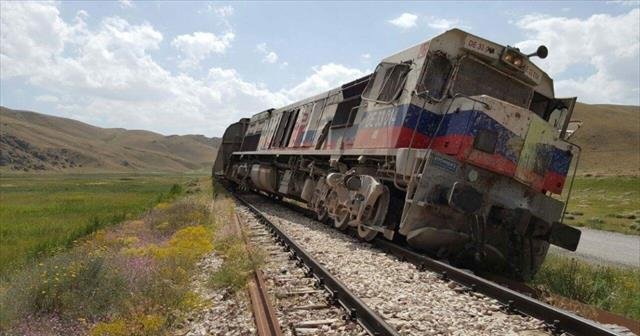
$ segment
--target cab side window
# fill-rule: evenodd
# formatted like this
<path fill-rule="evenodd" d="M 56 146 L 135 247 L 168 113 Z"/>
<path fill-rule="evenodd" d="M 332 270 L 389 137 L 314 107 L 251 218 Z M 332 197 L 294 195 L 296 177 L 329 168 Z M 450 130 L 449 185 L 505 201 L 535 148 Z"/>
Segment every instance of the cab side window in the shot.
<path fill-rule="evenodd" d="M 368 83 L 370 76 L 367 76 L 343 85 L 341 89 L 342 89 L 343 100 L 338 103 L 335 114 L 333 118 L 331 128 L 349 127 L 349 126 L 353 125 L 359 107 L 361 103 L 361 96 Z"/>
<path fill-rule="evenodd" d="M 446 86 L 453 67 L 451 61 L 447 58 L 446 54 L 440 51 L 436 51 L 436 52 L 428 54 L 426 59 L 424 68 L 417 86 L 417 90 L 419 94 L 424 94 L 433 99 L 440 100 L 446 93 Z"/>
<path fill-rule="evenodd" d="M 379 64 L 371 79 L 362 95 L 363 98 L 369 100 L 384 103 L 390 103 L 397 99 L 403 87 L 410 68 L 409 64 L 399 63 L 390 63 L 384 62 Z"/>

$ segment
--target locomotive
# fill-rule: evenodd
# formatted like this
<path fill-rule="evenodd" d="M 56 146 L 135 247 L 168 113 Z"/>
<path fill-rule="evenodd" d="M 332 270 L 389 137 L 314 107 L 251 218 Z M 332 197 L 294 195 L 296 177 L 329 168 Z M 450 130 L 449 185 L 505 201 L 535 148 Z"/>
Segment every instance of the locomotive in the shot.
<path fill-rule="evenodd" d="M 212 173 L 239 188 L 260 191 L 276 198 L 286 198 L 305 203 L 323 221 L 342 231 L 352 226 L 362 240 L 370 241 L 377 237 L 398 241 L 458 265 L 497 272 L 521 279 L 530 279 L 540 267 L 551 244 L 575 251 L 581 231 L 561 223 L 570 189 L 580 151 L 579 147 L 569 142 L 567 129 L 576 98 L 555 98 L 553 80 L 531 61 L 532 57 L 547 57 L 545 46 L 528 55 L 513 47 L 500 45 L 458 29 L 452 29 L 417 45 L 383 59 L 373 73 L 331 90 L 277 109 L 268 109 L 230 125 L 224 133 Z"/>

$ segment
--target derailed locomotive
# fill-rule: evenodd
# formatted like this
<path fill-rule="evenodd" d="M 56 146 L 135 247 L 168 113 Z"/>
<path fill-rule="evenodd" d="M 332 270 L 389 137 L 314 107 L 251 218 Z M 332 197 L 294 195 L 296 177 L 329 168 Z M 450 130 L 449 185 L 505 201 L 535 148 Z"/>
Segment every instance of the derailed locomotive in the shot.
<path fill-rule="evenodd" d="M 529 60 L 530 56 L 546 57 L 546 48 L 540 47 L 536 53 L 527 56 L 515 48 L 503 46 L 454 28 L 425 42 L 383 59 L 373 73 L 329 91 L 281 108 L 263 111 L 229 126 L 224 135 L 213 170 L 214 175 L 225 178 L 241 188 L 258 190 L 278 198 L 283 197 L 301 201 L 316 212 L 319 220 L 331 222 L 337 229 L 356 228 L 360 239 L 371 240 L 377 236 L 404 241 L 409 245 L 460 265 L 496 270 L 521 279 L 531 278 L 546 256 L 550 243 L 571 250 L 576 250 L 581 232 L 561 223 L 565 202 L 559 198 L 571 177 L 570 168 L 580 149 L 567 141 L 567 128 L 576 98 L 555 99 L 552 79 Z"/>

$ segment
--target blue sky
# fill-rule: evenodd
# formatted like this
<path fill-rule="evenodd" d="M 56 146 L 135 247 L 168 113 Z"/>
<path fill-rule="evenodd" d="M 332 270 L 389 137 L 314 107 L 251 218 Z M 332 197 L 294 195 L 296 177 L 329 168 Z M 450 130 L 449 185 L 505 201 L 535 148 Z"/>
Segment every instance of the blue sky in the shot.
<path fill-rule="evenodd" d="M 557 95 L 574 96 L 588 103 L 639 104 L 640 3 L 636 1 L 604 2 L 346 2 L 233 2 L 144 2 L 135 0 L 106 2 L 2 2 L 0 54 L 0 103 L 4 106 L 69 117 L 101 126 L 152 130 L 166 134 L 200 133 L 211 136 L 220 135 L 229 122 L 270 107 L 277 107 L 333 87 L 371 71 L 381 58 L 425 40 L 449 28 L 458 27 L 502 44 L 516 45 L 527 52 L 544 43 L 550 50 L 549 57 L 539 63 L 556 81 Z"/>

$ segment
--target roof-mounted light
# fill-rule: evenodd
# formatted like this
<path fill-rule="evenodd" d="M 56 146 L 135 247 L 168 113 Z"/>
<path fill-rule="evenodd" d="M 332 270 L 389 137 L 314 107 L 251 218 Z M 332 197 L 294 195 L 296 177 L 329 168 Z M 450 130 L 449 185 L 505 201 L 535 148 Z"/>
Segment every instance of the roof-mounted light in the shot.
<path fill-rule="evenodd" d="M 519 71 L 524 71 L 526 64 L 524 60 L 526 56 L 520 53 L 519 50 L 511 47 L 506 47 L 503 52 L 501 59 L 504 63 L 513 68 Z"/>

